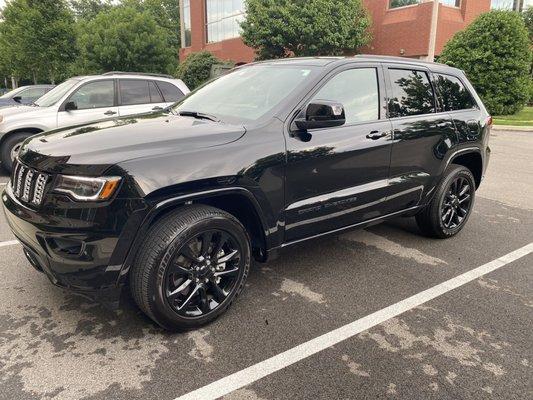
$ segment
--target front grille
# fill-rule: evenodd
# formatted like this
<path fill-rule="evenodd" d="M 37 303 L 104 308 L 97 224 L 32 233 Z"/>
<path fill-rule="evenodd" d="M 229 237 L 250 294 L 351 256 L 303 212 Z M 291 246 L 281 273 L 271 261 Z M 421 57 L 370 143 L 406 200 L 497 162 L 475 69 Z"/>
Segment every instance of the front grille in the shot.
<path fill-rule="evenodd" d="M 42 173 L 23 164 L 17 161 L 15 161 L 11 178 L 11 185 L 14 196 L 22 202 L 36 206 L 39 206 L 42 202 L 44 195 L 46 184 L 49 179 L 49 175 Z"/>

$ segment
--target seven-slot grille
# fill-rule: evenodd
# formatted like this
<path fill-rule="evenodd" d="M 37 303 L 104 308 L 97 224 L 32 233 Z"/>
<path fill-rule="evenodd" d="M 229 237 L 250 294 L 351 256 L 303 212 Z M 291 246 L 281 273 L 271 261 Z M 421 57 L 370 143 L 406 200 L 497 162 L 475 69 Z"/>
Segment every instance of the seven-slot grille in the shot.
<path fill-rule="evenodd" d="M 16 160 L 15 162 L 11 179 L 12 190 L 15 197 L 24 202 L 38 207 L 42 202 L 44 195 L 46 184 L 50 176 L 48 175 L 37 171 L 31 168 L 26 166 Z"/>

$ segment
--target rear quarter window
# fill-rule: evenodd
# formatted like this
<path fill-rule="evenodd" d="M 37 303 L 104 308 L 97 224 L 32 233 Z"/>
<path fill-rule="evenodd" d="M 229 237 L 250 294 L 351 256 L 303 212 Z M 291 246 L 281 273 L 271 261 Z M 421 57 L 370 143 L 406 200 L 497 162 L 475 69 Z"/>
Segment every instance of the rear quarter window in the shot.
<path fill-rule="evenodd" d="M 454 76 L 442 74 L 436 74 L 436 85 L 442 105 L 443 111 L 451 111 L 471 109 L 477 107 L 477 105 L 472 95 L 464 85 L 461 80 Z"/>
<path fill-rule="evenodd" d="M 166 102 L 176 102 L 184 97 L 184 94 L 177 87 L 172 84 L 168 82 L 160 81 L 155 82 L 158 86 L 164 98 L 165 103 Z"/>

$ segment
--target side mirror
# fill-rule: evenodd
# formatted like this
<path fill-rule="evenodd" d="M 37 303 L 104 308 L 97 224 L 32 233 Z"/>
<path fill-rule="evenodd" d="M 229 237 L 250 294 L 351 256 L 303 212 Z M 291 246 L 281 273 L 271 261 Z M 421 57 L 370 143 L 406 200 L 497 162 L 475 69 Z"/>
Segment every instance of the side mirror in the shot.
<path fill-rule="evenodd" d="M 16 96 L 12 98 L 12 100 L 18 103 L 21 103 L 22 99 L 22 97 L 20 96 Z"/>
<path fill-rule="evenodd" d="M 334 127 L 344 125 L 346 121 L 344 108 L 342 104 L 336 102 L 323 100 L 318 100 L 308 105 L 304 112 L 301 113 L 299 117 L 294 121 L 298 129 L 304 131 L 311 129 Z M 301 114 L 304 113 L 303 117 Z"/>
<path fill-rule="evenodd" d="M 66 112 L 67 111 L 73 111 L 79 109 L 74 101 L 70 101 L 66 103 L 64 108 Z"/>

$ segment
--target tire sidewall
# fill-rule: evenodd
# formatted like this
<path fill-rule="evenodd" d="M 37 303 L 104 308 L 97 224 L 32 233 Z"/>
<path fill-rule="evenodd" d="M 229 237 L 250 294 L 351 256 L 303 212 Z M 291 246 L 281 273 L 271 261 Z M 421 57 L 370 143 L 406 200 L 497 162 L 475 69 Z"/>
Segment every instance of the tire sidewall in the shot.
<path fill-rule="evenodd" d="M 475 181 L 471 172 L 465 167 L 460 167 L 458 166 L 448 174 L 444 180 L 437 194 L 438 201 L 434 201 L 434 209 L 432 213 L 436 219 L 438 233 L 443 237 L 452 237 L 461 231 L 467 223 L 473 209 L 475 201 Z M 471 202 L 467 214 L 462 222 L 459 226 L 452 229 L 446 228 L 443 223 L 440 212 L 445 199 L 445 196 L 452 183 L 460 177 L 467 179 L 471 188 Z"/>
<path fill-rule="evenodd" d="M 16 145 L 22 142 L 33 134 L 27 133 L 16 133 L 18 134 L 13 134 L 7 137 L 2 144 L 2 147 L 0 151 L 0 157 L 2 164 L 2 166 L 6 171 L 11 172 L 12 170 L 13 162 L 11 159 L 11 149 Z"/>
<path fill-rule="evenodd" d="M 157 264 L 149 283 L 149 303 L 151 311 L 157 322 L 165 328 L 170 330 L 195 328 L 200 325 L 205 324 L 215 319 L 227 309 L 242 290 L 249 271 L 251 254 L 248 234 L 242 225 L 236 221 L 220 216 L 201 220 L 177 233 L 165 249 L 156 259 Z M 241 265 L 235 288 L 219 307 L 209 314 L 196 318 L 186 318 L 179 315 L 170 307 L 165 296 L 166 276 L 166 271 L 176 251 L 189 240 L 204 231 L 213 229 L 220 229 L 232 234 L 238 240 L 241 251 Z"/>

